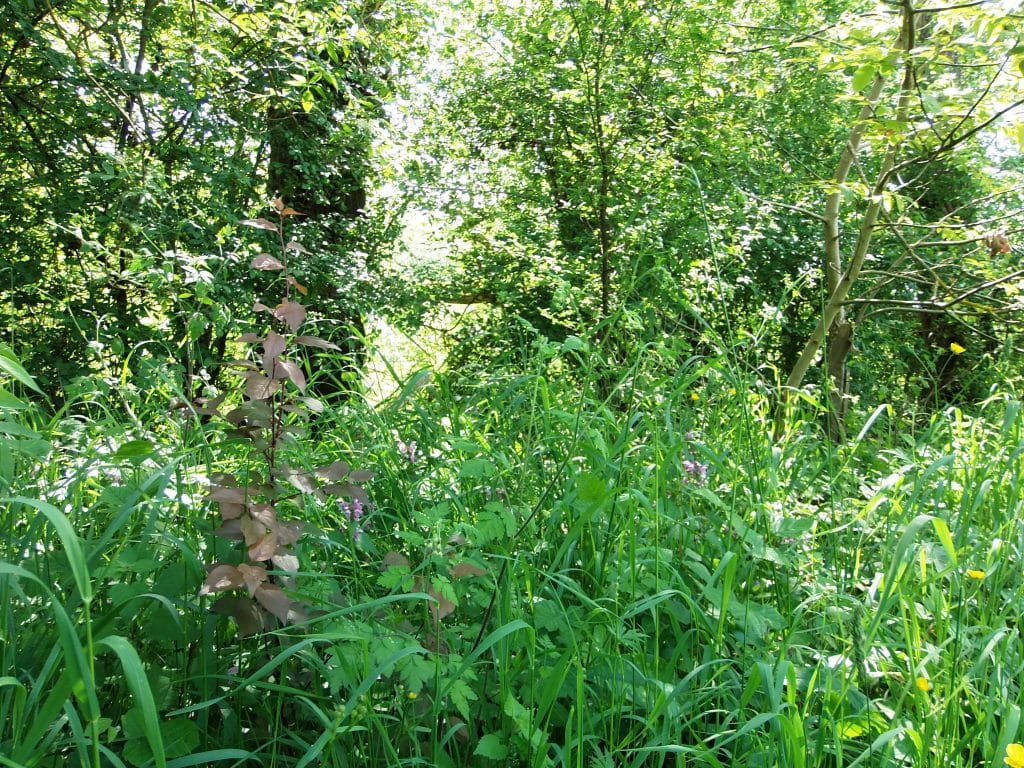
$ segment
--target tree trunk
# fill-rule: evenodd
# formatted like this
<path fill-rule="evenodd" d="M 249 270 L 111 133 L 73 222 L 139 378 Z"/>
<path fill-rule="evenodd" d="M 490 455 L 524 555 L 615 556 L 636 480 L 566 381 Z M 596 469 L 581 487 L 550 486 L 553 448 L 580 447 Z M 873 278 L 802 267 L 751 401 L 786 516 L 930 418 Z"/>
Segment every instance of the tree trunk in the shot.
<path fill-rule="evenodd" d="M 779 398 L 774 431 L 775 439 L 780 438 L 784 430 L 788 402 L 792 391 L 799 387 L 811 365 L 825 344 L 829 384 L 830 434 L 835 441 L 843 438 L 843 421 L 848 403 L 849 381 L 846 362 L 852 349 L 853 327 L 845 318 L 845 303 L 864 265 L 876 221 L 881 210 L 883 196 L 901 142 L 894 142 L 884 157 L 862 219 L 854 249 L 844 270 L 839 233 L 839 211 L 842 193 L 840 187 L 845 182 L 854 161 L 863 136 L 882 92 L 884 78 L 878 72 L 847 141 L 832 181 L 836 187 L 826 201 L 824 218 L 825 236 L 825 273 L 828 298 L 819 322 L 789 374 Z M 914 46 L 915 13 L 910 0 L 903 0 L 901 29 L 897 48 L 905 56 L 904 73 L 896 110 L 896 122 L 905 122 L 915 85 L 913 62 L 909 55 Z"/>

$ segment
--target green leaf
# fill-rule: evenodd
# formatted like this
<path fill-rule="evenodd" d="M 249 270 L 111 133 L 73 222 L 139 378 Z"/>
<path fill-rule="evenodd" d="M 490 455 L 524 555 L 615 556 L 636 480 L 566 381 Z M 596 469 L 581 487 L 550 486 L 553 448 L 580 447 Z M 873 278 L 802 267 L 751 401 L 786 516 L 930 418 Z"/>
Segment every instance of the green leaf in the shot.
<path fill-rule="evenodd" d="M 509 751 L 499 734 L 491 733 L 483 736 L 474 751 L 474 755 L 478 755 L 487 759 L 498 761 L 505 760 L 508 756 Z"/>
<path fill-rule="evenodd" d="M 6 373 L 12 376 L 19 382 L 40 394 L 43 394 L 33 378 L 22 366 L 15 356 L 12 350 L 5 345 L 0 345 L 0 372 Z"/>
<path fill-rule="evenodd" d="M 460 470 L 459 477 L 462 479 L 484 479 L 492 477 L 497 473 L 496 468 L 493 463 L 486 459 L 468 459 L 463 464 Z"/>
<path fill-rule="evenodd" d="M 79 539 L 68 519 L 55 507 L 45 502 L 25 497 L 10 498 L 0 499 L 0 504 L 23 504 L 33 508 L 42 513 L 50 522 L 56 531 L 63 547 L 67 558 L 78 590 L 84 603 L 89 604 L 93 597 L 91 581 L 89 575 L 86 562 Z"/>
<path fill-rule="evenodd" d="M 144 439 L 137 439 L 128 442 L 121 445 L 113 455 L 114 459 L 123 459 L 140 458 L 150 456 L 154 451 L 154 446 L 151 441 Z"/>
<path fill-rule="evenodd" d="M 602 477 L 590 473 L 586 473 L 579 476 L 575 482 L 579 490 L 579 498 L 584 502 L 590 504 L 595 504 L 601 502 L 609 495 L 606 480 Z"/>
<path fill-rule="evenodd" d="M 875 75 L 875 66 L 872 64 L 864 64 L 857 69 L 853 75 L 852 86 L 856 92 L 860 92 L 871 82 Z"/>
<path fill-rule="evenodd" d="M 125 638 L 114 635 L 99 640 L 97 644 L 106 645 L 119 657 L 126 681 L 131 692 L 136 706 L 141 711 L 142 729 L 152 753 L 157 768 L 166 768 L 166 753 L 160 724 L 151 688 L 141 661 L 135 649 Z"/>
<path fill-rule="evenodd" d="M 0 387 L 0 409 L 15 410 L 25 410 L 28 406 L 28 404 L 16 397 L 5 388 Z"/>

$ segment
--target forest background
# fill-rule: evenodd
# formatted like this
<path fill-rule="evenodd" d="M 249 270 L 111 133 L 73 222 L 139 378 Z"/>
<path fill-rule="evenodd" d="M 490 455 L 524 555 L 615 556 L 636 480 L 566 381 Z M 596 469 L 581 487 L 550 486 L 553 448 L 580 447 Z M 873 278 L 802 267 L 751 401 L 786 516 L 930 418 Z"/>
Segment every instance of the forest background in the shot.
<path fill-rule="evenodd" d="M 0 493 L 0 765 L 454 765 L 1023 766 L 1021 602 L 1021 331 L 1024 272 L 1016 257 L 1022 200 L 1024 10 L 1010 1 L 452 0 L 448 3 L 203 0 L 10 0 L 0 11 L 0 305 Z"/>

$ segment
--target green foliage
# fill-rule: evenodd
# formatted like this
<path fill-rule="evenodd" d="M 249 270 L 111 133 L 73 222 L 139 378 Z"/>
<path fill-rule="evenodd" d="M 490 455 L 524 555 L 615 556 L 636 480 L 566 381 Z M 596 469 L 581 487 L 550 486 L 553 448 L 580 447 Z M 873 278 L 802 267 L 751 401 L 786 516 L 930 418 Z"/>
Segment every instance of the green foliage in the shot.
<path fill-rule="evenodd" d="M 423 60 L 430 86 L 404 83 L 397 53 L 416 53 L 423 10 L 402 4 L 322 2 L 227 4 L 14 1 L 0 13 L 0 238 L 9 257 L 3 304 L 10 339 L 0 353 L 0 764 L 18 766 L 361 765 L 928 767 L 998 765 L 1021 750 L 1021 464 L 1024 430 L 1013 314 L 1021 300 L 1010 212 L 1019 206 L 1016 124 L 998 122 L 1022 71 L 1011 18 L 999 4 L 900 9 L 918 25 L 910 46 L 895 6 L 859 2 L 459 2 L 430 19 L 443 44 Z M 835 392 L 814 368 L 781 423 L 773 417 L 780 386 L 827 303 L 832 277 L 821 257 L 853 253 L 871 240 L 845 311 L 859 323 L 847 441 L 831 442 L 819 427 Z M 370 309 L 409 328 L 457 319 L 435 331 L 449 357 L 408 375 L 386 364 L 395 391 L 372 403 L 359 394 Z M 404 226 L 407 252 L 392 258 L 389 244 Z M 274 214 L 260 219 L 255 201 L 276 196 Z"/>

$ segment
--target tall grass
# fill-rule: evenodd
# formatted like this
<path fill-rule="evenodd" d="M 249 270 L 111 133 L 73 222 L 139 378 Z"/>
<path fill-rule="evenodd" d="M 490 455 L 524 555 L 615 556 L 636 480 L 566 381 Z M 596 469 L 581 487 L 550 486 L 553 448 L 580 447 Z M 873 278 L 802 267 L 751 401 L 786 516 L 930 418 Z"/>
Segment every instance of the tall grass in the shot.
<path fill-rule="evenodd" d="M 306 516 L 319 530 L 303 539 L 297 598 L 308 607 L 309 622 L 243 638 L 197 594 L 206 563 L 229 553 L 211 534 L 215 515 L 204 501 L 206 479 L 235 460 L 218 429 L 166 411 L 99 393 L 47 420 L 21 411 L 6 415 L 49 445 L 24 451 L 6 438 L 0 579 L 0 765 L 228 765 L 817 766 L 999 766 L 1008 743 L 1021 741 L 1021 455 L 1024 445 L 1019 402 L 995 397 L 972 413 L 948 410 L 913 437 L 902 433 L 893 410 L 879 409 L 850 444 L 835 448 L 814 429 L 813 400 L 779 443 L 772 443 L 768 395 L 724 359 L 692 358 L 666 370 L 664 350 L 642 349 L 610 383 L 596 351 L 575 340 L 523 351 L 514 374 L 412 375 L 387 401 L 371 406 L 353 399 L 324 415 L 296 452 L 306 467 L 340 459 L 374 470 L 373 509 L 358 536 L 337 506 L 304 498 Z"/>

